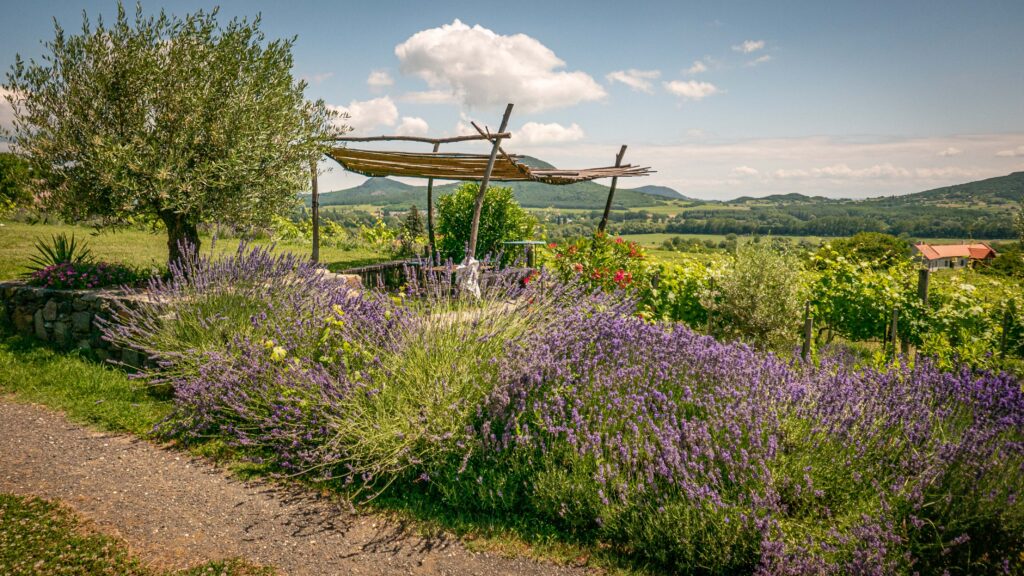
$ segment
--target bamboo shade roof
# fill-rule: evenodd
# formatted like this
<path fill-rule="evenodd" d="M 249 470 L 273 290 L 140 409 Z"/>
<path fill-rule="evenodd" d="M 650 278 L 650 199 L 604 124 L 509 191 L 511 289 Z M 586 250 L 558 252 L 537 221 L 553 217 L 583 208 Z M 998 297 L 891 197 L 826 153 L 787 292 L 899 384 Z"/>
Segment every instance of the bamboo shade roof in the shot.
<path fill-rule="evenodd" d="M 336 147 L 328 151 L 328 155 L 350 171 L 369 176 L 396 176 L 433 178 L 449 180 L 482 180 L 489 160 L 489 155 L 458 153 L 417 153 L 390 151 L 373 151 L 350 148 Z M 543 169 L 531 167 L 519 161 L 522 156 L 506 154 L 502 152 L 495 160 L 490 179 L 497 181 L 534 181 L 549 184 L 560 185 L 592 180 L 599 178 L 644 176 L 650 174 L 650 168 L 630 165 L 600 167 L 584 169 Z"/>

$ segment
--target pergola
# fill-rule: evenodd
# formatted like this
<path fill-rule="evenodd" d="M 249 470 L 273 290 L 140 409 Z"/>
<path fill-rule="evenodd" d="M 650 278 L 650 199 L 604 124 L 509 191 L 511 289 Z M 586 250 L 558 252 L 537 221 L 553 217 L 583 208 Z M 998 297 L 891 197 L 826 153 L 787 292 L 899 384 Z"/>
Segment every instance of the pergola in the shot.
<path fill-rule="evenodd" d="M 603 215 L 598 230 L 603 231 L 606 227 L 618 177 L 645 176 L 651 172 L 650 168 L 621 164 L 627 146 L 622 146 L 612 166 L 583 169 L 538 169 L 521 162 L 521 156 L 509 154 L 501 147 L 501 140 L 512 137 L 506 130 L 513 106 L 510 102 L 506 107 L 498 132 L 492 133 L 471 122 L 478 134 L 437 139 L 409 136 L 340 137 L 337 142 L 409 141 L 433 144 L 433 151 L 428 153 L 365 150 L 346 147 L 332 147 L 326 154 L 350 171 L 373 177 L 391 176 L 427 178 L 427 225 L 431 254 L 436 252 L 434 229 L 433 188 L 434 179 L 469 181 L 480 181 L 480 186 L 475 201 L 469 243 L 466 253 L 467 261 L 475 256 L 480 217 L 484 197 L 490 181 L 531 181 L 554 185 L 562 185 L 608 177 L 612 179 Z M 492 143 L 490 155 L 478 154 L 439 152 L 440 145 L 475 140 L 486 140 Z M 312 207 L 314 240 L 313 259 L 318 258 L 318 194 L 314 172 Z"/>

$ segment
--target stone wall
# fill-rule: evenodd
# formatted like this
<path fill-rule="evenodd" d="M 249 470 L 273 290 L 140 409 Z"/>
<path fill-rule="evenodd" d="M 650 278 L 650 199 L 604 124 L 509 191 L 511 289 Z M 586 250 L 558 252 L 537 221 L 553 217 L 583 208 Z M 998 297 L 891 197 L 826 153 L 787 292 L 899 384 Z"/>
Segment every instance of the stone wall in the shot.
<path fill-rule="evenodd" d="M 18 334 L 35 337 L 58 349 L 65 350 L 77 349 L 99 360 L 113 359 L 138 368 L 145 359 L 135 350 L 119 348 L 103 340 L 95 321 L 97 317 L 110 318 L 113 302 L 131 300 L 129 296 L 117 290 L 58 290 L 29 286 L 22 282 L 9 281 L 0 283 L 0 324 Z"/>

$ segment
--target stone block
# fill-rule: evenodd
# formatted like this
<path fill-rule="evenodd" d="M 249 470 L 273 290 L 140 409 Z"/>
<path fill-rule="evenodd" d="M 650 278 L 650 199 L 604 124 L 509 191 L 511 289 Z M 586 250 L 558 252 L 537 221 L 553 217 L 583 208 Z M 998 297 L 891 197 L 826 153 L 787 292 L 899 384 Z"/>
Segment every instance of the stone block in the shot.
<path fill-rule="evenodd" d="M 73 331 L 77 332 L 87 332 L 90 330 L 92 322 L 92 314 L 84 311 L 77 312 L 75 312 L 71 315 Z"/>
<path fill-rule="evenodd" d="M 53 325 L 53 338 L 56 343 L 60 344 L 64 344 L 69 340 L 71 335 L 70 326 L 64 322 L 55 322 Z"/>
<path fill-rule="evenodd" d="M 84 311 L 89 307 L 89 303 L 82 298 L 75 298 L 72 303 L 72 307 L 74 311 Z"/>
<path fill-rule="evenodd" d="M 52 322 L 52 321 L 56 320 L 58 311 L 58 302 L 54 299 L 49 299 L 44 306 L 42 310 L 43 314 L 43 320 Z"/>
<path fill-rule="evenodd" d="M 121 361 L 126 364 L 133 367 L 140 367 L 140 360 L 138 352 L 135 350 L 126 348 L 121 350 Z"/>
<path fill-rule="evenodd" d="M 49 339 L 46 328 L 42 309 L 37 309 L 34 315 L 34 328 L 35 336 L 41 340 L 47 341 Z"/>
<path fill-rule="evenodd" d="M 17 332 L 21 334 L 32 334 L 34 321 L 33 318 L 32 313 L 20 308 L 16 308 L 14 316 L 14 324 Z"/>

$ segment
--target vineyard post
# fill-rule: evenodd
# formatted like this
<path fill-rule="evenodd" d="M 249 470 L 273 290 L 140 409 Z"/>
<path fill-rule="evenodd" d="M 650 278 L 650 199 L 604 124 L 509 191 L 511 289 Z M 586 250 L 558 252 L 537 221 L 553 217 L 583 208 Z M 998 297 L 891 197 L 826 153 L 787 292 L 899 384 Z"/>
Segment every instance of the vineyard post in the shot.
<path fill-rule="evenodd" d="M 918 295 L 921 301 L 924 305 L 928 304 L 929 277 L 930 271 L 926 268 L 923 269 L 919 270 L 918 289 Z"/>
<path fill-rule="evenodd" d="M 1010 310 L 1008 305 L 1004 304 L 1002 322 L 1002 330 L 1000 340 L 1000 361 L 1005 362 L 1008 343 L 1008 333 L 1010 325 Z"/>
<path fill-rule="evenodd" d="M 315 263 L 319 262 L 319 246 L 320 242 L 319 227 L 319 203 L 318 184 L 317 161 L 312 159 L 310 163 L 311 179 L 311 190 L 312 234 L 312 249 L 311 260 Z"/>
<path fill-rule="evenodd" d="M 811 315 L 810 302 L 806 302 L 805 307 L 803 329 L 803 340 L 801 352 L 801 356 L 805 362 L 809 360 L 811 348 L 811 341 L 813 330 L 813 319 Z"/>
<path fill-rule="evenodd" d="M 898 335 L 898 323 L 899 309 L 894 307 L 893 309 L 891 323 L 890 333 L 893 352 L 893 357 L 895 358 L 897 354 L 897 344 L 896 346 Z"/>

